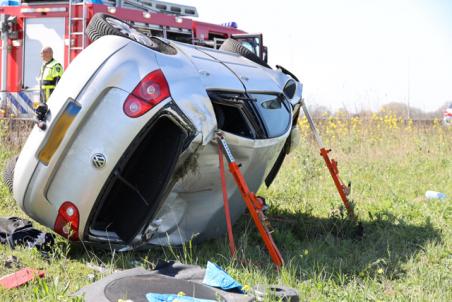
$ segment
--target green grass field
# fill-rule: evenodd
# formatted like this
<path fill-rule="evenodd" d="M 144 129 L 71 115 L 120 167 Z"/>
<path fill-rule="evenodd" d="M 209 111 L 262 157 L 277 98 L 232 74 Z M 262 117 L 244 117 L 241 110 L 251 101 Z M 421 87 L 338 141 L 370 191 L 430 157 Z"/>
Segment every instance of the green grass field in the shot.
<path fill-rule="evenodd" d="M 21 248 L 13 250 L 0 245 L 0 271 L 2 275 L 15 271 L 16 267 L 6 268 L 3 263 L 14 255 L 21 265 L 46 270 L 46 278 L 13 290 L 0 290 L 0 301 L 72 301 L 71 293 L 84 286 L 107 275 L 113 271 L 140 266 L 152 269 L 159 259 L 174 260 L 205 266 L 208 260 L 217 263 L 248 288 L 260 283 L 286 285 L 298 289 L 302 301 L 452 301 L 452 129 L 443 128 L 437 123 L 423 127 L 402 123 L 392 115 L 374 117 L 369 121 L 363 122 L 357 118 L 345 120 L 326 119 L 321 128 L 326 145 L 333 149 L 332 156 L 338 160 L 342 178 L 352 182 L 352 198 L 364 230 L 363 237 L 358 236 L 352 223 L 347 220 L 340 206 L 341 202 L 316 146 L 312 141 L 305 120 L 300 121 L 302 140 L 296 151 L 288 157 L 274 184 L 269 189 L 261 188 L 259 194 L 265 197 L 270 206 L 268 214 L 275 230 L 273 235 L 287 263 L 279 272 L 274 268 L 248 215 L 244 216 L 233 229 L 239 251 L 237 259 L 230 258 L 226 236 L 196 246 L 189 244 L 181 248 L 156 248 L 147 252 L 114 253 L 73 246 L 59 238 L 54 251 L 45 259 L 38 251 Z M 17 206 L 2 183 L 0 189 L 0 216 L 14 216 L 26 217 Z M 0 167 L 17 150 L 2 142 L 0 149 Z M 449 197 L 444 200 L 428 200 L 423 197 L 426 190 L 442 191 Z M 92 269 L 92 264 L 106 267 L 104 274 Z"/>

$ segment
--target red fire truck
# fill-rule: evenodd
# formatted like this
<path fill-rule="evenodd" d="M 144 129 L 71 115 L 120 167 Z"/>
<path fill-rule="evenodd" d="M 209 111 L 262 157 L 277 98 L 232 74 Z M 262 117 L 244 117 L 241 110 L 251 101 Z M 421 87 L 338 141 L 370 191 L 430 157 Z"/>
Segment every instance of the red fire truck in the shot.
<path fill-rule="evenodd" d="M 40 52 L 44 46 L 51 46 L 54 51 L 54 58 L 66 67 L 90 42 L 85 33 L 85 28 L 94 14 L 100 12 L 110 14 L 129 22 L 136 28 L 146 34 L 198 45 L 217 48 L 226 38 L 233 37 L 240 40 L 242 44 L 259 56 L 262 60 L 266 61 L 266 49 L 262 43 L 262 34 L 250 35 L 238 29 L 234 22 L 223 25 L 218 25 L 197 21 L 190 19 L 199 16 L 195 7 L 153 0 L 75 0 L 63 1 L 41 0 L 27 1 L 0 1 L 0 15 L 1 45 L 0 78 L 1 82 L 0 117 L 11 117 L 28 118 L 33 116 L 33 107 L 39 100 L 39 90 L 38 79 L 41 65 Z"/>

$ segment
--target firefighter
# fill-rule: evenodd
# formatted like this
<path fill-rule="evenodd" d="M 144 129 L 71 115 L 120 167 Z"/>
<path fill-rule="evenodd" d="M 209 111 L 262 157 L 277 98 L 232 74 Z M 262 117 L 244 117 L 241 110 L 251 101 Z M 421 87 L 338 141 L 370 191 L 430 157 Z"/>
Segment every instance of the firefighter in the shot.
<path fill-rule="evenodd" d="M 41 103 L 45 103 L 48 99 L 55 88 L 63 73 L 63 69 L 62 65 L 53 58 L 53 51 L 51 47 L 44 47 L 41 52 L 41 57 L 44 62 L 41 67 L 40 80 L 40 99 Z"/>

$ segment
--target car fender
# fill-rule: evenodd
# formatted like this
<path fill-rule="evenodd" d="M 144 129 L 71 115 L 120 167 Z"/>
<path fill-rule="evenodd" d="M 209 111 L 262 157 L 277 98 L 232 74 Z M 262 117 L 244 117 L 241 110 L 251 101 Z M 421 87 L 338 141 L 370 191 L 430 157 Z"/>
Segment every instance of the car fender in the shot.
<path fill-rule="evenodd" d="M 217 122 L 211 101 L 206 92 L 206 88 L 201 79 L 201 74 L 183 52 L 179 51 L 176 55 L 169 55 L 161 54 L 156 52 L 156 59 L 164 74 L 169 84 L 171 97 L 177 105 L 194 125 L 198 131 L 202 132 L 202 144 L 205 145 L 211 141 L 217 128 Z"/>

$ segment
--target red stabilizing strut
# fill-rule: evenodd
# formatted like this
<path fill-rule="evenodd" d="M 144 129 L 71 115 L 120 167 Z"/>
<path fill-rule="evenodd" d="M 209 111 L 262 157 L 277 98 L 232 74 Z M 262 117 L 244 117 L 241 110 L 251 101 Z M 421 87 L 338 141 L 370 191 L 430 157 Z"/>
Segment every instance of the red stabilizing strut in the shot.
<path fill-rule="evenodd" d="M 332 150 L 326 150 L 325 148 L 321 148 L 320 153 L 324 160 L 333 179 L 335 185 L 344 205 L 345 206 L 350 217 L 350 218 L 354 218 L 354 213 L 353 209 L 350 204 L 347 197 L 348 193 L 348 187 L 340 180 L 339 175 L 338 177 L 339 172 L 336 161 L 330 159 L 328 153 Z"/>
<path fill-rule="evenodd" d="M 218 146 L 219 154 L 219 158 L 220 172 L 222 188 L 224 207 L 228 235 L 229 243 L 229 247 L 231 255 L 234 256 L 236 253 L 236 249 L 233 235 L 231 219 L 230 214 L 229 203 L 228 199 L 226 182 L 225 177 L 224 165 L 223 154 L 222 149 L 220 143 Z"/>
<path fill-rule="evenodd" d="M 222 147 L 229 164 L 229 169 L 239 189 L 243 199 L 254 222 L 275 265 L 279 268 L 285 263 L 271 235 L 270 231 L 265 223 L 266 218 L 262 211 L 263 203 L 254 193 L 250 191 L 244 178 L 223 136 L 219 133 L 218 138 L 218 143 L 221 149 Z"/>
<path fill-rule="evenodd" d="M 229 167 L 230 171 L 234 178 L 240 190 L 242 197 L 244 200 L 255 224 L 274 263 L 278 267 L 280 267 L 285 263 L 273 239 L 269 230 L 264 224 L 265 217 L 262 211 L 262 203 L 257 198 L 249 189 L 241 173 L 237 163 L 233 162 L 229 163 Z M 255 204 L 260 204 L 260 208 L 256 208 Z"/>

